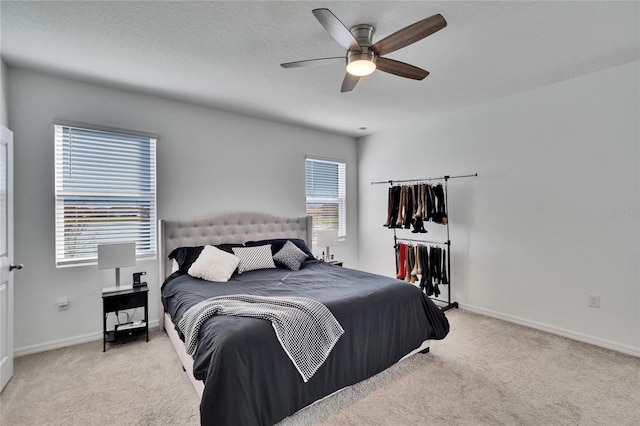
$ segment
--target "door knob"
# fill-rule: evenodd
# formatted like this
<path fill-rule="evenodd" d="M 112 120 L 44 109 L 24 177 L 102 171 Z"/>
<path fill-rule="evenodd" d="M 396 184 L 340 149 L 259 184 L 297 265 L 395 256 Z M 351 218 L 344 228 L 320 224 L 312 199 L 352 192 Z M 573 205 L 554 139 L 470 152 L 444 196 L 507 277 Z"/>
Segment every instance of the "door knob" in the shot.
<path fill-rule="evenodd" d="M 22 264 L 10 264 L 9 269 L 11 271 L 13 271 L 15 269 L 19 270 L 23 268 L 24 265 Z"/>

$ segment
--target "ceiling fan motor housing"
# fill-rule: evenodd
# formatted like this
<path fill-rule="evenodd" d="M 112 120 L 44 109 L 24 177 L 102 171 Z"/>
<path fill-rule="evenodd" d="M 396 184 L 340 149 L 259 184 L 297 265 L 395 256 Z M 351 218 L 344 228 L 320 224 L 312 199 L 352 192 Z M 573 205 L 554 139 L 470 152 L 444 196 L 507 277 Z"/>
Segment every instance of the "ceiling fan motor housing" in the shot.
<path fill-rule="evenodd" d="M 371 51 L 367 48 L 363 48 L 363 51 L 349 51 L 347 54 L 347 64 L 357 61 L 363 60 L 375 63 L 377 57 L 373 51 Z"/>
<path fill-rule="evenodd" d="M 373 35 L 375 31 L 375 27 L 373 25 L 365 24 L 359 24 L 351 27 L 350 31 L 360 46 L 364 48 L 366 47 L 370 47 L 372 44 Z"/>
<path fill-rule="evenodd" d="M 362 24 L 351 27 L 350 31 L 358 43 L 361 49 L 357 50 L 349 50 L 347 53 L 347 72 L 353 75 L 362 76 L 372 73 L 376 68 L 375 64 L 377 56 L 370 48 L 372 44 L 372 40 L 375 29 L 372 25 L 365 24 Z"/>

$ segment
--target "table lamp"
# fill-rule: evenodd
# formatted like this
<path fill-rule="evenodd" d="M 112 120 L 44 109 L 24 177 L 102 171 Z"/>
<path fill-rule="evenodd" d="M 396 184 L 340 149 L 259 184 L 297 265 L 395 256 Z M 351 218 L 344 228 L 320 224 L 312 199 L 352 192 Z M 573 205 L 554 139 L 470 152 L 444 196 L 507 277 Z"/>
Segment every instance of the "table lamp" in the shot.
<path fill-rule="evenodd" d="M 127 290 L 132 288 L 132 285 L 122 286 L 120 284 L 120 268 L 123 267 L 136 266 L 136 255 L 135 242 L 129 242 L 127 243 L 104 244 L 98 245 L 98 269 L 108 269 L 115 268 L 115 287 L 104 288 L 103 293 L 115 291 Z"/>
<path fill-rule="evenodd" d="M 318 246 L 322 247 L 326 247 L 326 258 L 323 260 L 331 260 L 330 251 L 330 247 L 338 246 L 338 230 L 318 230 L 317 233 L 317 242 Z"/>

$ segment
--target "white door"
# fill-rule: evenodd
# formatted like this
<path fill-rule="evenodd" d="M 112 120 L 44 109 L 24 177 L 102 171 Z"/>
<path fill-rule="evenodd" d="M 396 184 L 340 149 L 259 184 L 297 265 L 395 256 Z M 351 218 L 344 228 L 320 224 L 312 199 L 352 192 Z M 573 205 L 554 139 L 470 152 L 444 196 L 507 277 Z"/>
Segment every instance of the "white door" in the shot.
<path fill-rule="evenodd" d="M 4 126 L 0 126 L 0 390 L 4 388 L 13 375 L 13 269 L 20 269 L 23 265 L 13 265 L 13 138 L 13 133 Z"/>

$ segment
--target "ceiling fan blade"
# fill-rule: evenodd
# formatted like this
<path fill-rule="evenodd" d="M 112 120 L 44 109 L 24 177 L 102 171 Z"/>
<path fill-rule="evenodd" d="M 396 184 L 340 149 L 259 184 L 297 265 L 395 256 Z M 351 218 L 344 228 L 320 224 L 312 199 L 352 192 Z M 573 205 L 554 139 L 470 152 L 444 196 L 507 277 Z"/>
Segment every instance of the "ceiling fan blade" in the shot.
<path fill-rule="evenodd" d="M 337 63 L 345 64 L 346 60 L 344 56 L 340 57 L 333 57 L 305 60 L 279 64 L 284 68 L 290 68 L 323 65 Z"/>
<path fill-rule="evenodd" d="M 343 93 L 352 91 L 358 82 L 360 77 L 352 75 L 348 73 L 346 73 L 346 74 L 341 87 L 341 92 Z"/>
<path fill-rule="evenodd" d="M 328 9 L 324 8 L 314 9 L 312 12 L 321 24 L 327 31 L 340 45 L 349 50 L 356 51 L 361 51 L 361 48 L 349 29 L 347 29 L 343 23 Z"/>
<path fill-rule="evenodd" d="M 417 22 L 402 29 L 373 44 L 371 48 L 379 57 L 414 43 L 446 27 L 447 23 L 442 15 L 437 14 Z"/>
<path fill-rule="evenodd" d="M 396 75 L 417 80 L 422 80 L 430 73 L 427 71 L 409 64 L 388 58 L 378 57 L 376 63 L 376 67 L 378 70 Z"/>

